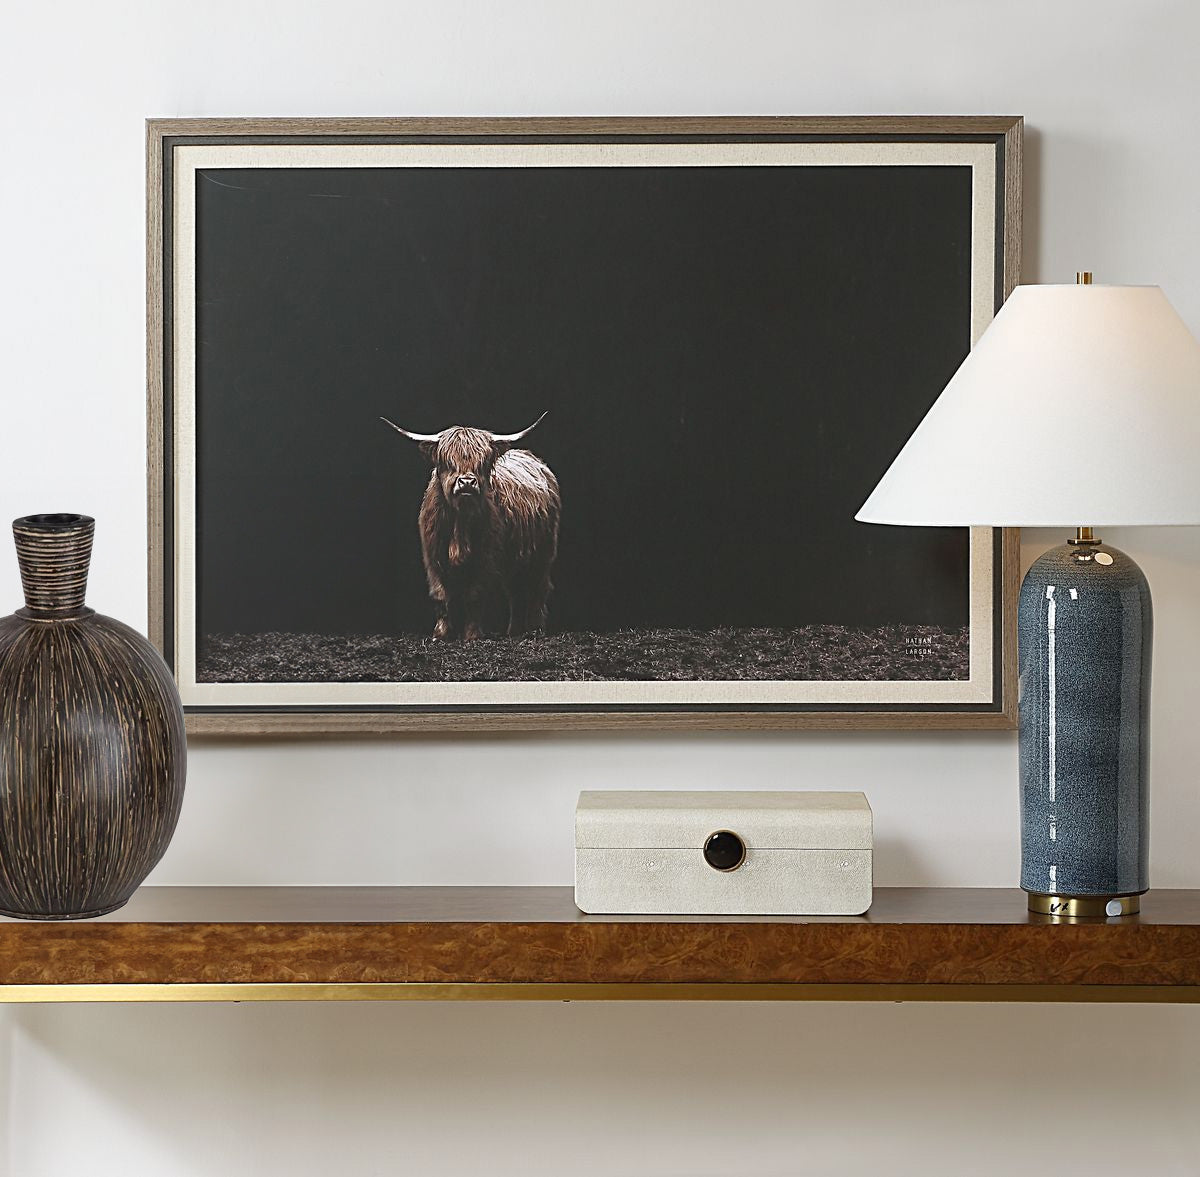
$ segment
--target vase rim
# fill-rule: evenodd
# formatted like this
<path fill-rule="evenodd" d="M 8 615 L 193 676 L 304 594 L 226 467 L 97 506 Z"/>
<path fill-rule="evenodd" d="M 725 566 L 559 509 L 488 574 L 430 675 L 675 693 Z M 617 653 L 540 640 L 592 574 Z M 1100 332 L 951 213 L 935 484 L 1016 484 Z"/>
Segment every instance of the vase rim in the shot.
<path fill-rule="evenodd" d="M 95 518 L 83 514 L 59 512 L 35 514 L 17 518 L 13 522 L 13 528 L 24 531 L 47 532 L 61 532 L 80 531 L 95 527 Z"/>

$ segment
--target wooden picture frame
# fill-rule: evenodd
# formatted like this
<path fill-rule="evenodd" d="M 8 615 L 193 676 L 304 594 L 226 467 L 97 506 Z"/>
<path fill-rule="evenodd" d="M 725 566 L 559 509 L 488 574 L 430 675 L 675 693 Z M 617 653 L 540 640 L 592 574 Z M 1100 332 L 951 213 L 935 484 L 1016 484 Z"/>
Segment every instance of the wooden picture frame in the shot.
<path fill-rule="evenodd" d="M 969 323 L 970 338 L 952 336 L 950 326 L 939 346 L 955 351 L 955 364 L 1019 280 L 1022 119 L 1007 116 L 849 118 L 154 119 L 147 122 L 149 632 L 179 681 L 190 734 L 263 734 L 669 729 L 673 730 L 912 729 L 1008 729 L 1016 726 L 1015 607 L 1020 563 L 1017 531 L 975 529 L 966 548 L 972 554 L 954 575 L 966 578 L 970 600 L 965 605 L 963 668 L 945 679 L 582 679 L 469 681 L 463 678 L 429 682 L 303 678 L 294 666 L 284 672 L 292 678 L 258 681 L 202 677 L 205 643 L 216 638 L 200 629 L 200 615 L 217 616 L 209 598 L 234 601 L 228 579 L 211 570 L 235 568 L 251 541 L 206 555 L 216 544 L 236 545 L 230 523 L 234 490 L 204 490 L 205 482 L 215 488 L 219 480 L 204 474 L 198 454 L 223 453 L 225 435 L 203 433 L 236 407 L 232 397 L 253 397 L 236 373 L 266 371 L 269 359 L 256 355 L 253 330 L 229 317 L 214 329 L 209 321 L 199 328 L 198 305 L 212 319 L 210 308 L 235 288 L 253 320 L 258 306 L 271 297 L 248 298 L 251 276 L 272 291 L 286 287 L 285 275 L 268 273 L 271 258 L 305 252 L 305 241 L 321 241 L 329 209 L 371 208 L 369 225 L 395 219 L 378 212 L 395 204 L 388 185 L 403 183 L 421 167 L 432 184 L 434 179 L 453 184 L 470 174 L 476 184 L 511 174 L 527 186 L 572 170 L 582 186 L 570 190 L 576 209 L 582 199 L 586 215 L 589 185 L 583 181 L 603 176 L 648 183 L 659 173 L 667 187 L 685 178 L 699 186 L 708 175 L 714 182 L 737 179 L 743 189 L 762 175 L 764 185 L 791 175 L 799 183 L 806 168 L 808 177 L 845 184 L 847 192 L 862 180 L 863 200 L 877 201 L 867 222 L 885 221 L 895 207 L 898 229 L 879 238 L 901 243 L 890 265 L 905 257 L 906 233 L 920 217 L 905 219 L 904 209 L 918 208 L 921 195 L 910 189 L 919 177 L 935 186 L 953 173 L 958 195 L 946 195 L 947 206 L 970 232 L 949 232 L 936 252 L 958 267 L 955 291 L 970 290 L 965 303 L 942 290 L 955 322 Z M 288 245 L 246 261 L 247 274 L 238 274 L 239 242 L 273 232 L 282 219 L 271 213 L 277 190 L 250 184 L 255 195 L 239 203 L 218 194 L 196 196 L 200 178 L 212 181 L 205 191 L 240 187 L 211 174 L 224 168 L 279 184 L 278 193 L 285 193 L 286 172 L 293 178 L 318 167 L 330 184 L 302 195 L 324 202 L 295 223 L 319 226 L 308 237 L 292 236 Z M 893 282 L 872 304 L 876 314 L 901 316 L 903 306 L 920 300 L 941 281 L 936 276 L 855 269 L 852 283 Z M 396 527 L 407 535 L 404 568 L 412 569 L 416 556 L 416 508 L 425 474 L 418 472 L 416 448 L 395 450 L 396 461 L 405 463 Z M 697 191 L 696 223 L 711 221 L 713 208 L 734 209 L 728 224 L 716 224 L 710 237 L 714 250 L 735 231 L 753 233 L 752 218 L 737 213 L 740 206 L 723 190 L 709 205 L 704 192 Z M 573 607 L 587 626 L 587 611 L 579 605 L 588 591 L 612 597 L 612 585 L 589 588 L 595 567 L 584 567 L 585 545 L 578 532 L 570 537 L 575 565 L 562 571 L 575 589 L 565 611 Z M 595 487 L 577 470 L 572 484 L 563 483 L 564 546 L 560 548 L 560 566 L 566 557 L 570 523 L 583 527 L 587 514 L 571 506 L 595 497 Z M 355 424 L 376 455 L 384 429 L 373 416 L 401 416 L 395 391 L 379 388 L 377 414 L 359 406 Z M 558 445 L 558 453 L 569 453 L 571 402 L 565 398 L 530 442 L 533 450 Z M 886 367 L 874 370 L 898 373 L 896 385 L 903 385 L 922 336 L 896 322 L 905 340 L 905 354 L 880 357 Z M 631 242 L 637 239 L 636 213 L 625 212 L 619 224 L 631 227 L 629 239 L 601 241 L 596 257 L 610 254 L 637 263 Z M 647 193 L 658 200 L 661 186 L 606 194 L 603 206 L 636 210 Z M 871 458 L 880 476 L 908 434 L 886 437 L 881 426 L 870 442 L 886 460 Z M 444 229 L 444 241 L 476 251 L 466 259 L 486 266 L 488 233 L 479 231 L 484 244 L 463 244 L 461 226 Z M 943 360 L 930 364 L 937 373 L 923 379 L 917 399 L 927 394 L 930 404 L 949 375 Z M 844 202 L 844 197 L 814 196 L 812 242 L 829 240 L 821 236 L 822 208 Z M 724 271 L 712 263 L 718 293 L 736 289 L 739 269 L 727 258 Z M 203 368 L 236 337 L 249 351 L 225 356 L 220 380 Z M 299 639 L 315 631 L 301 633 L 263 622 L 258 613 L 257 638 L 276 640 L 285 632 Z M 509 430 L 528 424 L 526 420 L 497 420 L 502 400 L 487 420 L 466 423 Z M 831 319 L 823 337 L 832 332 L 856 343 L 855 324 Z M 542 217 L 551 219 L 566 206 L 567 195 L 547 195 Z M 786 266 L 765 313 L 790 296 Z M 559 362 L 585 373 L 596 356 L 574 353 Z M 295 315 L 311 330 L 316 285 Z M 898 552 L 897 544 L 910 542 L 881 535 L 894 529 L 877 529 L 870 543 Z M 404 420 L 407 429 L 439 431 L 449 420 Z M 280 573 L 280 597 L 304 590 L 296 587 L 304 578 Z M 909 203 L 892 203 L 883 179 L 895 177 Z M 232 633 L 240 615 L 231 606 L 214 627 Z M 472 216 L 501 199 L 495 190 L 470 198 L 479 201 Z M 669 233 L 687 231 L 686 210 L 671 214 Z M 489 364 L 504 350 L 506 336 L 487 340 Z M 266 468 L 253 474 L 279 492 L 279 475 Z M 809 571 L 802 554 L 787 556 L 782 568 Z M 836 526 L 860 504 L 838 500 Z M 940 229 L 935 217 L 916 227 L 932 240 Z M 519 274 L 522 290 L 536 288 L 541 274 Z M 872 241 L 849 243 L 846 256 L 875 248 Z M 271 586 L 256 585 L 243 594 L 261 602 Z M 416 589 L 411 571 L 396 579 L 410 596 Z M 864 467 L 849 482 L 865 499 Z M 416 622 L 405 622 L 404 641 L 418 641 Z M 515 393 L 504 414 L 515 415 L 525 403 Z M 486 320 L 472 321 L 472 341 L 486 332 Z M 591 227 L 609 223 L 602 216 L 585 216 L 581 224 Z M 747 296 L 756 299 L 774 277 L 758 282 Z M 317 570 L 329 562 L 318 550 L 309 557 Z M 922 654 L 920 649 L 907 649 L 924 638 L 904 638 L 905 653 Z M 770 251 L 748 247 L 744 257 L 765 258 Z M 888 631 L 899 633 L 909 622 L 887 620 Z M 370 259 L 363 263 L 363 280 L 375 280 Z M 738 390 L 738 404 L 754 391 L 754 383 Z M 678 209 L 678 189 L 661 208 Z M 695 411 L 711 417 L 716 403 L 703 404 Z M 362 355 L 363 348 L 338 342 L 349 354 Z M 910 405 L 905 430 L 920 420 Z M 352 632 L 353 619 L 327 632 Z M 368 179 L 385 186 L 363 195 Z M 913 281 L 913 293 L 896 288 L 899 281 Z M 448 192 L 457 199 L 457 189 L 439 189 L 442 206 Z M 849 454 L 854 446 L 843 436 L 837 443 Z M 947 317 L 930 315 L 931 332 Z M 530 397 L 550 396 L 543 388 L 528 392 Z M 812 304 L 821 301 L 811 290 L 803 296 Z M 319 265 L 321 250 L 303 264 Z M 512 369 L 524 379 L 534 368 Z M 739 622 L 732 622 L 736 653 Z M 410 292 L 396 296 L 415 306 Z M 291 542 L 304 543 L 298 526 Z M 374 258 L 373 247 L 355 256 Z M 555 598 L 551 598 L 551 625 L 555 622 Z M 761 600 L 774 607 L 765 588 Z M 543 407 L 541 400 L 529 400 L 535 410 Z M 654 621 L 638 620 L 648 632 Z M 409 444 L 389 433 L 398 447 Z M 480 643 L 481 658 L 487 655 L 487 643 Z M 702 453 L 703 465 L 709 466 L 711 455 Z M 388 289 L 403 285 L 403 274 Z M 254 204 L 253 222 L 245 207 Z"/>

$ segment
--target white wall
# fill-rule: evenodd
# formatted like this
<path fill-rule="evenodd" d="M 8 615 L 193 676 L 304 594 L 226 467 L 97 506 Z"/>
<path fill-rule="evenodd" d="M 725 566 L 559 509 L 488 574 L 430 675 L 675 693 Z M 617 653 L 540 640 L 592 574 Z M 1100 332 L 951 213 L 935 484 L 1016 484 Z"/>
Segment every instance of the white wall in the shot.
<path fill-rule="evenodd" d="M 1024 280 L 1068 281 L 1082 267 L 1104 280 L 1161 283 L 1191 326 L 1200 328 L 1196 58 L 1200 10 L 1188 0 L 997 0 L 583 4 L 224 0 L 90 3 L 5 4 L 0 39 L 0 200 L 5 282 L 0 283 L 0 518 L 41 510 L 85 510 L 99 519 L 90 603 L 136 624 L 144 618 L 142 120 L 147 115 L 342 114 L 1024 113 L 1028 119 Z M 273 1173 L 723 1174 L 1005 1173 L 1037 1165 L 1060 1173 L 1197 1172 L 1197 1016 L 1190 1009 L 626 1005 L 47 1008 L 0 1011 L 0 1171 L 3 1177 L 217 1177 Z M 195 745 L 180 832 L 154 883 L 569 883 L 573 800 L 579 787 L 786 784 L 867 789 L 876 810 L 880 884 L 1013 885 L 1017 871 L 1016 755 L 1012 736 L 865 736 L 493 738 Z M 1200 728 L 1191 711 L 1200 686 L 1200 534 L 1130 531 L 1106 535 L 1142 561 L 1156 592 L 1153 879 L 1158 886 L 1200 886 L 1195 846 Z M 710 1077 L 705 1067 L 714 1038 L 739 1044 L 737 1073 Z M 419 858 L 400 861 L 395 836 L 415 824 L 428 836 Z M 12 606 L 20 599 L 14 559 L 3 544 L 0 578 Z M 1086 429 L 1063 450 L 1113 464 L 1120 455 L 1088 452 Z M 1059 537 L 1029 533 L 1025 558 Z"/>

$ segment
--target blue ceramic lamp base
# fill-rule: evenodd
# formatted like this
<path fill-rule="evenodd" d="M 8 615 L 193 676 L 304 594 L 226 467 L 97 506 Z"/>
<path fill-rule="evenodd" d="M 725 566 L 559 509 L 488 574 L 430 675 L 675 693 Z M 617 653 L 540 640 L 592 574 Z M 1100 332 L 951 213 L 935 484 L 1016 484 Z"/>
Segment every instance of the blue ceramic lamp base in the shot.
<path fill-rule="evenodd" d="M 1052 915 L 1097 916 L 1130 914 L 1138 910 L 1138 896 L 1148 890 L 1148 738 L 1152 627 L 1151 593 L 1144 574 L 1129 556 L 1091 537 L 1090 529 L 1080 529 L 1078 539 L 1044 554 L 1032 565 L 1021 587 L 1018 617 L 1022 887 L 1030 896 L 1030 909 Z"/>

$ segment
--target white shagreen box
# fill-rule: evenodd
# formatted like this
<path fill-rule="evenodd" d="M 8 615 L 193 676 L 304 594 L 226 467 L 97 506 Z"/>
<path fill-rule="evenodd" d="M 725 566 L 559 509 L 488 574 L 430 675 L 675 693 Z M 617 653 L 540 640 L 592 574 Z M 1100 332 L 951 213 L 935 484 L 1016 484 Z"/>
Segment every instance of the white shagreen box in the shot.
<path fill-rule="evenodd" d="M 749 791 L 583 791 L 576 810 L 576 904 L 584 913 L 633 914 L 857 915 L 868 910 L 872 896 L 872 812 L 862 792 Z"/>

